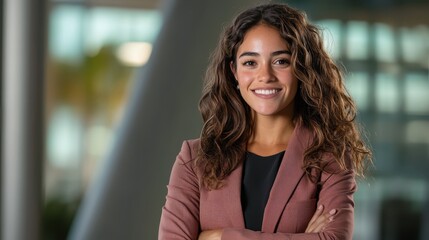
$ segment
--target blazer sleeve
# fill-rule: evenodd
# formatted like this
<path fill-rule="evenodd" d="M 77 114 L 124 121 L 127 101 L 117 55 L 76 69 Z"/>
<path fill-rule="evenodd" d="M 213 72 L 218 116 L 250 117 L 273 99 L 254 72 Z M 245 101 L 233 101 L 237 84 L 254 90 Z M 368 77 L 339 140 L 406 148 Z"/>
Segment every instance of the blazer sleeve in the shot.
<path fill-rule="evenodd" d="M 181 150 L 177 157 L 172 169 L 169 182 L 167 186 L 168 191 L 165 204 L 162 209 L 162 213 L 159 228 L 158 239 L 162 240 L 166 239 L 171 240 L 177 239 L 184 240 L 194 240 L 198 239 L 199 231 L 199 182 L 193 167 L 192 156 L 192 152 L 189 144 L 186 140 L 182 145 Z"/>
<path fill-rule="evenodd" d="M 319 195 L 318 205 L 322 204 L 327 212 L 333 209 L 337 209 L 337 212 L 332 222 L 328 224 L 324 230 L 318 233 L 266 233 L 248 230 L 246 229 L 224 229 L 222 236 L 222 240 L 243 240 L 247 239 L 270 240 L 337 240 L 347 240 L 352 239 L 354 222 L 354 206 L 353 195 L 356 189 L 355 175 L 353 171 L 338 171 L 339 168 L 335 162 L 333 166 L 328 169 L 330 173 L 325 172 L 321 174 L 322 186 Z M 333 169 L 337 173 L 331 173 Z"/>

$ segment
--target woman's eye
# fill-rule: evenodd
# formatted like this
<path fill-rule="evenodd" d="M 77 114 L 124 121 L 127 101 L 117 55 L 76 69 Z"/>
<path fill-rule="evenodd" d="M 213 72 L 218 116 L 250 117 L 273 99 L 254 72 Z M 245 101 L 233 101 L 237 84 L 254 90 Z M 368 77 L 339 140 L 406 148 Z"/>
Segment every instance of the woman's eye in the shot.
<path fill-rule="evenodd" d="M 242 64 L 245 66 L 254 66 L 255 64 L 255 62 L 253 61 L 246 61 Z"/>
<path fill-rule="evenodd" d="M 275 61 L 275 64 L 284 65 L 288 65 L 290 63 L 288 59 L 279 59 Z"/>

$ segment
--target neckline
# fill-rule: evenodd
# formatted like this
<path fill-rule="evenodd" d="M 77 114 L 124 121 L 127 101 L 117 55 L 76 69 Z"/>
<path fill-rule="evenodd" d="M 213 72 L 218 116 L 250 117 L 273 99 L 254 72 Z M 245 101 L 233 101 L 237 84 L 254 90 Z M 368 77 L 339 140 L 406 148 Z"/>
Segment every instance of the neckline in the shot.
<path fill-rule="evenodd" d="M 284 151 L 281 151 L 277 153 L 271 155 L 265 156 L 260 155 L 249 151 L 246 151 L 246 153 L 260 158 L 271 158 L 284 154 L 286 150 L 282 150 Z"/>

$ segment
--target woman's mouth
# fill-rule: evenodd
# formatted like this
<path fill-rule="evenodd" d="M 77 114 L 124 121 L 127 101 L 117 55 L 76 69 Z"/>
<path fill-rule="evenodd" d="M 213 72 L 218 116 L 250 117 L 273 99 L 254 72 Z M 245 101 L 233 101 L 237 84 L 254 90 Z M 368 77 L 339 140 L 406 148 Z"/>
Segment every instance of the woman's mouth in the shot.
<path fill-rule="evenodd" d="M 282 89 L 256 89 L 252 91 L 254 92 L 254 93 L 258 95 L 265 96 L 269 96 L 274 95 L 280 91 Z"/>

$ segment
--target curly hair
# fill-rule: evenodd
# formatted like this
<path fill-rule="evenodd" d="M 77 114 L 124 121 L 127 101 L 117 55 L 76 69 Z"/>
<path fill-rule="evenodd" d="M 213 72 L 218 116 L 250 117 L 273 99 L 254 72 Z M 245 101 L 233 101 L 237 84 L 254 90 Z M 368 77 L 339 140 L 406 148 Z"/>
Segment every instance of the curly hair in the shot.
<path fill-rule="evenodd" d="M 212 54 L 210 63 L 206 72 L 202 96 L 200 100 L 199 107 L 204 123 L 201 134 L 196 164 L 201 174 L 203 186 L 209 189 L 216 189 L 222 187 L 223 181 L 240 163 L 245 155 L 248 140 L 252 136 L 253 122 L 251 110 L 236 89 L 237 82 L 230 68 L 230 64 L 235 62 L 237 50 L 242 42 L 247 31 L 258 24 L 265 24 L 276 28 L 288 45 L 291 52 L 291 65 L 293 73 L 299 81 L 299 89 L 295 99 L 295 108 L 294 119 L 314 132 L 314 140 L 304 154 L 303 168 L 310 178 L 312 168 L 323 170 L 321 160 L 322 154 L 331 153 L 342 169 L 354 170 L 358 175 L 363 176 L 366 160 L 370 160 L 371 152 L 363 141 L 355 120 L 357 111 L 354 103 L 344 86 L 343 77 L 340 70 L 324 49 L 319 29 L 308 21 L 304 13 L 283 4 L 265 4 L 247 10 L 238 15 L 233 21 L 231 25 L 224 30 L 217 47 Z"/>

